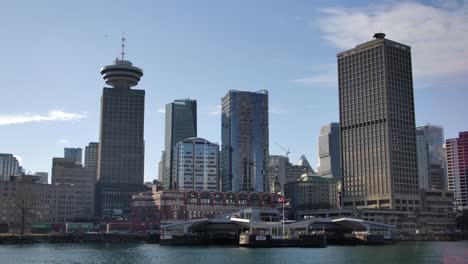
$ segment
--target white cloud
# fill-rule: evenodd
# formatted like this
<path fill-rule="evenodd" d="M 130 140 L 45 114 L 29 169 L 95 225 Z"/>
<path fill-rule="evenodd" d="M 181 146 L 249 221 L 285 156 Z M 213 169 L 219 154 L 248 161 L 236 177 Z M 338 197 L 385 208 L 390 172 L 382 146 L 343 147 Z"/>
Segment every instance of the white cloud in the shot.
<path fill-rule="evenodd" d="M 67 139 L 59 139 L 57 142 L 58 144 L 63 145 L 69 145 L 70 143 L 71 142 Z"/>
<path fill-rule="evenodd" d="M 13 155 L 17 160 L 20 166 L 23 164 L 23 158 L 20 156 L 16 154 L 13 154 Z"/>
<path fill-rule="evenodd" d="M 163 108 L 161 108 L 156 110 L 158 111 L 156 112 L 161 113 L 165 113 L 165 109 Z"/>
<path fill-rule="evenodd" d="M 0 125 L 8 125 L 28 123 L 32 122 L 55 121 L 69 121 L 78 120 L 86 117 L 86 115 L 77 113 L 69 113 L 59 110 L 54 110 L 49 112 L 45 115 L 41 115 L 29 113 L 26 113 L 14 115 L 0 115 Z"/>
<path fill-rule="evenodd" d="M 221 105 L 216 105 L 218 106 L 209 107 L 209 115 L 214 116 L 222 115 L 221 114 Z"/>
<path fill-rule="evenodd" d="M 440 5 L 434 6 L 411 2 L 395 2 L 374 6 L 348 9 L 344 8 L 331 8 L 322 10 L 325 16 L 315 22 L 324 34 L 323 38 L 343 50 L 350 49 L 361 43 L 370 40 L 374 32 L 385 32 L 388 38 L 412 46 L 414 78 L 431 77 L 449 77 L 468 73 L 468 4 L 464 3 L 454 6 L 452 1 L 451 5 Z M 321 80 L 320 76 L 307 80 L 305 77 L 304 82 L 316 82 Z"/>
<path fill-rule="evenodd" d="M 309 86 L 326 87 L 337 87 L 337 78 L 336 71 L 333 75 L 333 73 L 323 73 L 319 72 L 321 73 L 315 73 L 308 77 L 299 78 L 297 79 L 291 80 L 291 82 L 298 84 Z"/>

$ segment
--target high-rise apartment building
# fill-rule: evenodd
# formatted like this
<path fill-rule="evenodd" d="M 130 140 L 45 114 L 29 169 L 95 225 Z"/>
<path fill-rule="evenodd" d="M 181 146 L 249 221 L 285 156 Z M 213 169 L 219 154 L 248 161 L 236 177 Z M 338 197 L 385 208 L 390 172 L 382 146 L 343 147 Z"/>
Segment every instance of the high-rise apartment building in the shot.
<path fill-rule="evenodd" d="M 253 92 L 230 90 L 222 99 L 222 137 L 221 160 L 222 191 L 244 191 L 269 192 L 268 168 L 269 158 L 269 136 L 268 113 L 268 92 L 264 90 L 263 91 Z"/>
<path fill-rule="evenodd" d="M 64 158 L 71 160 L 74 160 L 76 164 L 82 165 L 82 149 L 80 148 L 64 148 Z"/>
<path fill-rule="evenodd" d="M 197 104 L 196 100 L 186 99 L 176 100 L 173 102 L 166 105 L 165 114 L 166 115 L 165 122 L 165 144 L 163 166 L 163 183 L 164 189 L 172 189 L 176 188 L 177 183 L 174 177 L 173 158 L 173 149 L 177 143 L 188 138 L 197 137 Z"/>
<path fill-rule="evenodd" d="M 330 123 L 323 126 L 320 131 L 319 142 L 319 164 L 318 173 L 320 176 L 328 178 L 341 179 L 341 160 L 340 137 L 340 127 L 339 123 Z"/>
<path fill-rule="evenodd" d="M 97 175 L 98 161 L 98 157 L 99 143 L 95 142 L 90 142 L 85 148 L 85 155 L 84 166 L 88 168 L 94 169 L 96 172 L 96 177 Z"/>
<path fill-rule="evenodd" d="M 77 191 L 75 197 L 77 204 L 75 207 L 75 217 L 79 220 L 90 220 L 94 217 L 95 195 L 95 182 L 96 180 L 94 168 L 83 167 L 82 165 L 76 163 L 76 161 L 72 159 L 60 158 L 53 158 L 52 171 L 52 184 L 71 185 L 75 186 Z"/>
<path fill-rule="evenodd" d="M 180 189 L 190 189 L 214 191 L 218 190 L 219 176 L 219 145 L 210 142 L 201 138 L 188 138 L 176 144 L 173 150 L 173 163 L 174 170 L 175 188 Z"/>
<path fill-rule="evenodd" d="M 431 125 L 417 127 L 416 135 L 417 139 L 417 150 L 418 172 L 420 188 L 428 190 L 442 190 L 446 189 L 446 172 L 444 143 L 444 131 L 441 126 Z"/>
<path fill-rule="evenodd" d="M 129 60 L 124 60 L 122 55 L 122 59 L 116 59 L 113 64 L 102 68 L 101 73 L 105 82 L 113 88 L 104 87 L 101 99 L 101 109 L 100 132 L 98 155 L 98 167 L 96 209 L 98 215 L 117 215 L 129 212 L 129 205 L 132 195 L 142 191 L 144 179 L 144 121 L 145 91 L 131 88 L 137 85 L 143 73 L 141 69 L 134 66 Z"/>
<path fill-rule="evenodd" d="M 457 209 L 464 210 L 468 209 L 468 131 L 460 132 L 458 138 L 448 139 L 446 141 L 446 158 L 447 164 L 448 186 L 449 190 L 453 191 L 455 199 L 455 206 Z"/>
<path fill-rule="evenodd" d="M 359 45 L 352 49 L 337 54 L 339 91 L 343 188 L 342 197 L 344 207 L 395 209 L 400 210 L 417 210 L 420 206 L 419 186 L 418 182 L 416 152 L 416 135 L 411 58 L 411 50 L 409 46 L 386 39 L 384 33 L 377 33 L 374 40 Z"/>
<path fill-rule="evenodd" d="M 0 153 L 0 181 L 9 181 L 11 176 L 18 174 L 20 171 L 19 163 L 15 156 L 11 154 Z"/>

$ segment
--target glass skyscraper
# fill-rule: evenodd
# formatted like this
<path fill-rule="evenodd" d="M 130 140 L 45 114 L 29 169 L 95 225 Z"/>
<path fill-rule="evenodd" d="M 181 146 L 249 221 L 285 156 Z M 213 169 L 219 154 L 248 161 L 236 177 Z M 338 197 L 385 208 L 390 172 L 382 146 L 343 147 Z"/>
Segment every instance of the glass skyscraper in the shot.
<path fill-rule="evenodd" d="M 222 191 L 231 191 L 238 192 L 242 191 L 269 192 L 268 170 L 269 162 L 269 140 L 268 105 L 268 92 L 264 90 L 256 92 L 230 90 L 222 99 L 222 115 L 221 120 L 222 124 L 221 133 L 222 137 L 221 158 Z"/>
<path fill-rule="evenodd" d="M 416 154 L 416 135 L 411 56 L 411 47 L 385 38 L 385 33 L 376 33 L 373 40 L 359 45 L 352 49 L 337 54 L 338 66 L 339 98 L 343 187 L 342 194 L 343 206 L 349 208 L 370 208 L 393 209 L 408 211 L 416 211 L 421 207 L 420 202 Z"/>
<path fill-rule="evenodd" d="M 64 158 L 72 160 L 74 160 L 76 164 L 82 165 L 82 149 L 80 148 L 64 148 Z"/>
<path fill-rule="evenodd" d="M 418 171 L 420 187 L 428 190 L 432 189 L 437 190 L 442 190 L 446 189 L 446 176 L 445 153 L 443 145 L 444 143 L 444 132 L 443 127 L 435 125 L 425 125 L 417 128 L 417 147 Z"/>
<path fill-rule="evenodd" d="M 166 105 L 165 114 L 165 144 L 163 166 L 163 183 L 164 189 L 175 189 L 177 184 L 174 178 L 174 174 L 173 149 L 177 143 L 188 138 L 197 137 L 197 101 L 189 99 L 180 99 Z"/>
<path fill-rule="evenodd" d="M 320 131 L 319 142 L 319 166 L 318 173 L 320 176 L 328 178 L 341 179 L 341 166 L 340 133 L 340 127 L 339 123 L 329 123 L 322 127 Z"/>

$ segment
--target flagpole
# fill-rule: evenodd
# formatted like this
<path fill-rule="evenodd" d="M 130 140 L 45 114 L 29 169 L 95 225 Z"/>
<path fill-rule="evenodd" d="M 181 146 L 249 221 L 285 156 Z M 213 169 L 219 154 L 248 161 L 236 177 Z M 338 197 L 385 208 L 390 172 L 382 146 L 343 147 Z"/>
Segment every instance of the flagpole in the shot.
<path fill-rule="evenodd" d="M 285 238 L 285 232 L 284 223 L 285 219 L 284 210 L 284 199 L 285 199 L 283 195 L 282 203 L 283 219 L 282 223 L 283 239 Z"/>

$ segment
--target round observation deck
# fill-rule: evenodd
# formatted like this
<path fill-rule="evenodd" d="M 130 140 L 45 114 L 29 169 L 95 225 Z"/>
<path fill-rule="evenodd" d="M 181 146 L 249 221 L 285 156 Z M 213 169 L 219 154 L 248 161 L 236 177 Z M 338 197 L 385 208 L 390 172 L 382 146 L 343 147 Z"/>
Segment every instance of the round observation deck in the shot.
<path fill-rule="evenodd" d="M 137 67 L 133 66 L 131 62 L 126 60 L 121 60 L 117 58 L 112 65 L 104 66 L 100 72 L 104 79 L 105 83 L 115 88 L 129 88 L 137 85 L 143 75 L 143 70 Z"/>

